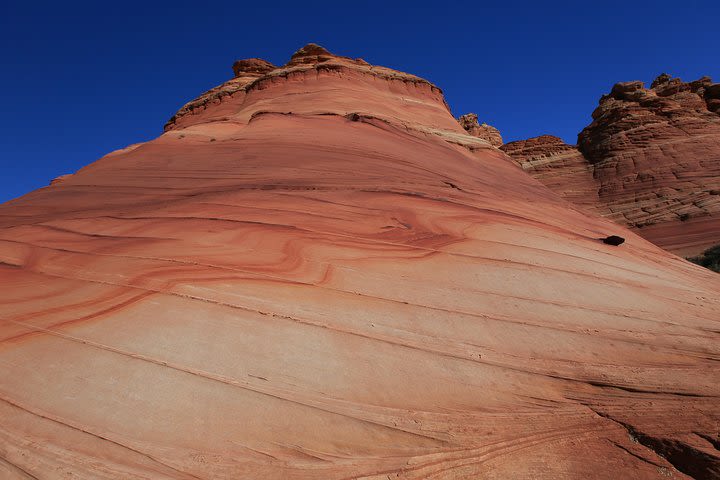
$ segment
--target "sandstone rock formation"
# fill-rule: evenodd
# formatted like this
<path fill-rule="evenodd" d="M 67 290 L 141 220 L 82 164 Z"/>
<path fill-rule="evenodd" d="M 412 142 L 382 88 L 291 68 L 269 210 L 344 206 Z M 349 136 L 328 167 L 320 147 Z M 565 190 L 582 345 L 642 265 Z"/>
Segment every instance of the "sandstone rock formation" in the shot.
<path fill-rule="evenodd" d="M 593 122 L 578 135 L 578 148 L 566 145 L 557 153 L 557 144 L 548 145 L 547 136 L 529 140 L 536 150 L 526 151 L 525 142 L 512 142 L 503 149 L 546 185 L 569 200 L 603 214 L 616 221 L 634 228 L 644 237 L 676 253 L 691 255 L 720 242 L 720 115 L 716 114 L 720 89 L 707 77 L 687 83 L 663 73 L 646 89 L 640 81 L 617 83 L 610 93 L 602 97 L 599 106 L 592 114 Z"/>
<path fill-rule="evenodd" d="M 499 147 L 520 165 L 522 169 L 529 173 L 549 188 L 567 200 L 586 209 L 602 214 L 610 212 L 606 209 L 602 209 L 598 194 L 598 185 L 593 176 L 592 167 L 578 150 L 576 146 L 566 144 L 559 138 L 548 134 L 530 139 L 510 142 Z"/>
<path fill-rule="evenodd" d="M 439 88 L 417 77 L 330 54 L 309 45 L 286 66 L 270 70 L 257 61 L 241 64 L 238 76 L 183 107 L 158 139 L 114 152 L 60 182 L 0 206 L 0 419 L 0 478 L 184 479 L 501 478 L 525 479 L 708 478 L 718 472 L 720 281 L 716 274 L 679 259 L 612 222 L 571 207 L 486 142 L 467 134 L 449 113 Z M 613 233 L 627 239 L 619 248 L 600 241 Z"/>
<path fill-rule="evenodd" d="M 65 174 L 54 178 L 54 179 L 51 180 L 50 185 L 52 185 L 60 183 L 64 181 L 72 176 L 72 174 Z"/>
<path fill-rule="evenodd" d="M 471 135 L 487 141 L 492 145 L 499 148 L 503 143 L 502 137 L 498 129 L 485 123 L 479 124 L 477 114 L 469 113 L 458 118 L 458 121 L 463 128 Z"/>

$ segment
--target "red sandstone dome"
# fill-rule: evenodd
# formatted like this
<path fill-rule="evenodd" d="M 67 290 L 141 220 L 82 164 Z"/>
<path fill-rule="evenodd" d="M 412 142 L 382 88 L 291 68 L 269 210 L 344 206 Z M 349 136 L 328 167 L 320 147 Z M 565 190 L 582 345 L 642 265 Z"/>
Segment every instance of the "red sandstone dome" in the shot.
<path fill-rule="evenodd" d="M 469 135 L 451 115 L 438 88 L 418 77 L 333 54 L 310 44 L 279 69 L 259 59 L 235 63 L 235 77 L 181 108 L 158 139 L 116 151 L 58 182 L 0 206 L 0 362 L 0 478 L 185 479 L 510 478 L 519 479 L 710 478 L 718 473 L 720 277 L 666 252 L 611 221 L 575 208 L 521 169 L 488 141 Z M 605 245 L 601 240 L 612 234 L 627 239 L 621 246 Z M 576 169 L 576 161 L 564 146 L 554 147 Z"/>

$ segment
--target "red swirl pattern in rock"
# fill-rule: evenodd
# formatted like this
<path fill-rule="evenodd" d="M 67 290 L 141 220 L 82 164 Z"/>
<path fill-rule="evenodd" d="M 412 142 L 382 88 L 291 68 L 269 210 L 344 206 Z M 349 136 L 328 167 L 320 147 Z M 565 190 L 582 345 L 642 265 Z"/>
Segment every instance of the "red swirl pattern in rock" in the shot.
<path fill-rule="evenodd" d="M 239 65 L 237 77 L 185 106 L 159 138 L 112 153 L 72 175 L 0 207 L 0 474 L 3 478 L 178 479 L 516 478 L 531 479 L 702 478 L 717 472 L 718 385 L 720 285 L 717 275 L 681 260 L 610 221 L 572 207 L 509 160 L 504 153 L 463 130 L 449 112 L 438 88 L 417 77 L 333 55 L 310 46 L 294 65 L 277 68 L 253 61 Z M 600 240 L 615 233 L 627 240 L 620 246 L 606 245 Z"/>

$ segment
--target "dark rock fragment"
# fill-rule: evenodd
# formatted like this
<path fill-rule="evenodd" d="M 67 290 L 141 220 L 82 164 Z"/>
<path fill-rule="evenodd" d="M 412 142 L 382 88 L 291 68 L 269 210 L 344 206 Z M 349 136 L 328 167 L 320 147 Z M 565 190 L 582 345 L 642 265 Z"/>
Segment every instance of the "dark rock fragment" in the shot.
<path fill-rule="evenodd" d="M 618 246 L 625 242 L 625 238 L 616 235 L 612 235 L 602 239 L 603 243 L 615 246 Z"/>

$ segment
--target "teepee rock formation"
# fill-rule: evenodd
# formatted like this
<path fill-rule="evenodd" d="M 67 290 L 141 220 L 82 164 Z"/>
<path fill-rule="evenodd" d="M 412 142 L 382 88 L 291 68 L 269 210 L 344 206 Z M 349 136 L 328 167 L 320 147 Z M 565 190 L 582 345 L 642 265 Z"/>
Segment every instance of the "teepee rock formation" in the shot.
<path fill-rule="evenodd" d="M 720 84 L 713 84 L 709 76 L 687 83 L 663 73 L 647 89 L 640 80 L 615 84 L 610 93 L 602 97 L 598 107 L 592 114 L 593 122 L 579 134 L 577 147 L 545 140 L 556 137 L 544 136 L 504 145 L 502 149 L 520 163 L 525 170 L 566 199 L 632 228 L 639 234 L 664 248 L 682 255 L 693 255 L 720 242 Z"/>
<path fill-rule="evenodd" d="M 720 277 L 672 255 L 613 222 L 577 209 L 527 174 L 491 143 L 468 134 L 451 115 L 438 88 L 418 77 L 330 53 L 310 44 L 280 68 L 258 59 L 235 63 L 235 77 L 182 107 L 157 139 L 116 151 L 57 183 L 0 206 L 0 363 L 0 478 L 184 479 L 511 478 L 614 479 L 710 478 L 718 473 Z M 621 246 L 606 245 L 601 240 L 614 234 L 626 239 Z"/>

